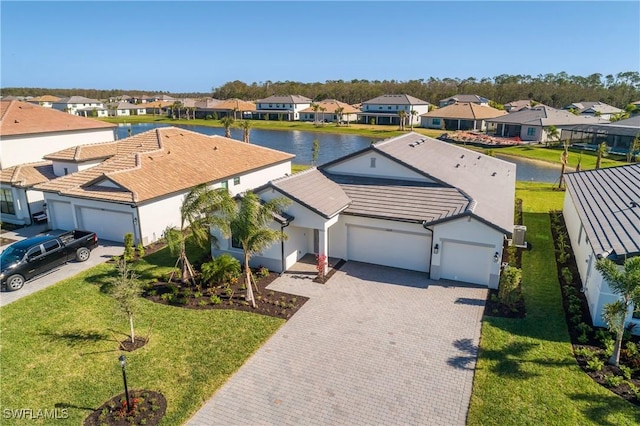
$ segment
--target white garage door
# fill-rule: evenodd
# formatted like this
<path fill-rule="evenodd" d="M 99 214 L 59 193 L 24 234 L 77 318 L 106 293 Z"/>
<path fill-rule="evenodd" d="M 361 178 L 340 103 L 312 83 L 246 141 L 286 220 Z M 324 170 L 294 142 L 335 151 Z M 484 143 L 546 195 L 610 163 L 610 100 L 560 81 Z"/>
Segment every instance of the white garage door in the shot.
<path fill-rule="evenodd" d="M 49 210 L 49 214 L 51 217 L 52 229 L 71 230 L 75 228 L 74 224 L 71 205 L 70 203 L 57 201 L 50 201 L 48 205 Z"/>
<path fill-rule="evenodd" d="M 349 225 L 347 232 L 347 255 L 349 260 L 352 260 L 424 272 L 429 272 L 431 247 L 431 236 L 427 234 L 418 234 L 399 231 Z"/>
<path fill-rule="evenodd" d="M 108 240 L 123 243 L 124 239 L 124 234 L 134 232 L 133 223 L 133 214 L 109 210 L 104 210 L 85 207 L 80 207 L 79 220 L 83 229 L 96 232 L 100 240 Z"/>
<path fill-rule="evenodd" d="M 488 285 L 491 265 L 493 261 L 494 249 L 491 247 L 474 245 L 449 241 L 445 241 L 442 246 L 441 253 L 441 278 L 458 281 L 484 285 Z"/>

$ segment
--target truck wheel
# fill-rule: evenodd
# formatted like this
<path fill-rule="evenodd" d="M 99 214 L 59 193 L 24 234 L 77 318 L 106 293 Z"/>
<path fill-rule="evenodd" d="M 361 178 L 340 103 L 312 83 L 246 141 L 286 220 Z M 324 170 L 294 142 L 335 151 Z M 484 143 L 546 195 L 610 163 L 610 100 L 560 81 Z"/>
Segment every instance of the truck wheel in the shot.
<path fill-rule="evenodd" d="M 23 286 L 25 281 L 23 276 L 17 274 L 9 277 L 6 282 L 6 286 L 9 291 L 15 291 L 21 289 Z"/>
<path fill-rule="evenodd" d="M 76 258 L 79 262 L 83 262 L 89 259 L 90 255 L 90 251 L 88 248 L 80 247 L 76 252 Z"/>

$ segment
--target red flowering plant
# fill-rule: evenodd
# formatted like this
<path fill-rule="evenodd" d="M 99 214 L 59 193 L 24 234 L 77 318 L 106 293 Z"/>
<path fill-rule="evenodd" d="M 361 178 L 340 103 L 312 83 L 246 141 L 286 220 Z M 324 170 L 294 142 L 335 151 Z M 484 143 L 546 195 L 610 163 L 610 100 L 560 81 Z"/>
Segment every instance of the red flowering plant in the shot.
<path fill-rule="evenodd" d="M 325 268 L 327 264 L 327 256 L 324 254 L 316 254 L 315 259 L 316 257 L 316 269 L 318 272 L 318 277 L 321 282 L 324 282 L 325 276 Z"/>

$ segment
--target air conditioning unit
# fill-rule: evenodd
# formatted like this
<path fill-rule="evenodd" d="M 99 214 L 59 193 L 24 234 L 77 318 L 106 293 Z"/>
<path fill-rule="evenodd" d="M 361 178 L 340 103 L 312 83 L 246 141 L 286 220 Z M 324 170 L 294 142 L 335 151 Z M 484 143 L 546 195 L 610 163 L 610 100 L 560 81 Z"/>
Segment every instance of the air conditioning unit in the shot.
<path fill-rule="evenodd" d="M 526 235 L 526 233 L 527 227 L 523 225 L 516 225 L 514 226 L 513 237 L 513 243 L 514 247 L 527 248 Z"/>

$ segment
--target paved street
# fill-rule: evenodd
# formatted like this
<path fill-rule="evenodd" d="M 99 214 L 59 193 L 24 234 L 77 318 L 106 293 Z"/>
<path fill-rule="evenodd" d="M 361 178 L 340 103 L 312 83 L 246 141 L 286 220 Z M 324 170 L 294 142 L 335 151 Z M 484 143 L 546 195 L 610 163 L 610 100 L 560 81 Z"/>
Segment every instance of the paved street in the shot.
<path fill-rule="evenodd" d="M 449 282 L 427 282 L 424 274 L 348 261 L 325 285 L 313 283 L 309 277 L 291 274 L 279 278 L 269 288 L 312 297 L 301 310 L 264 344 L 187 424 L 192 425 L 237 424 L 246 425 L 353 424 L 370 425 L 414 424 L 445 425 L 464 425 L 470 397 L 486 289 Z"/>
<path fill-rule="evenodd" d="M 83 271 L 99 264 L 105 262 L 114 256 L 122 254 L 123 250 L 123 245 L 107 241 L 99 241 L 99 246 L 92 250 L 91 256 L 87 261 L 83 262 L 72 261 L 59 268 L 53 270 L 47 274 L 25 283 L 23 288 L 17 291 L 10 292 L 4 291 L 0 291 L 0 307 L 5 306 L 19 299 L 48 287 L 62 280 L 73 276 Z M 3 234 L 3 236 L 16 240 L 32 237 L 43 231 L 44 227 L 33 226 L 33 227 L 22 228 L 10 233 Z M 4 245 L 2 249 L 7 248 Z"/>

